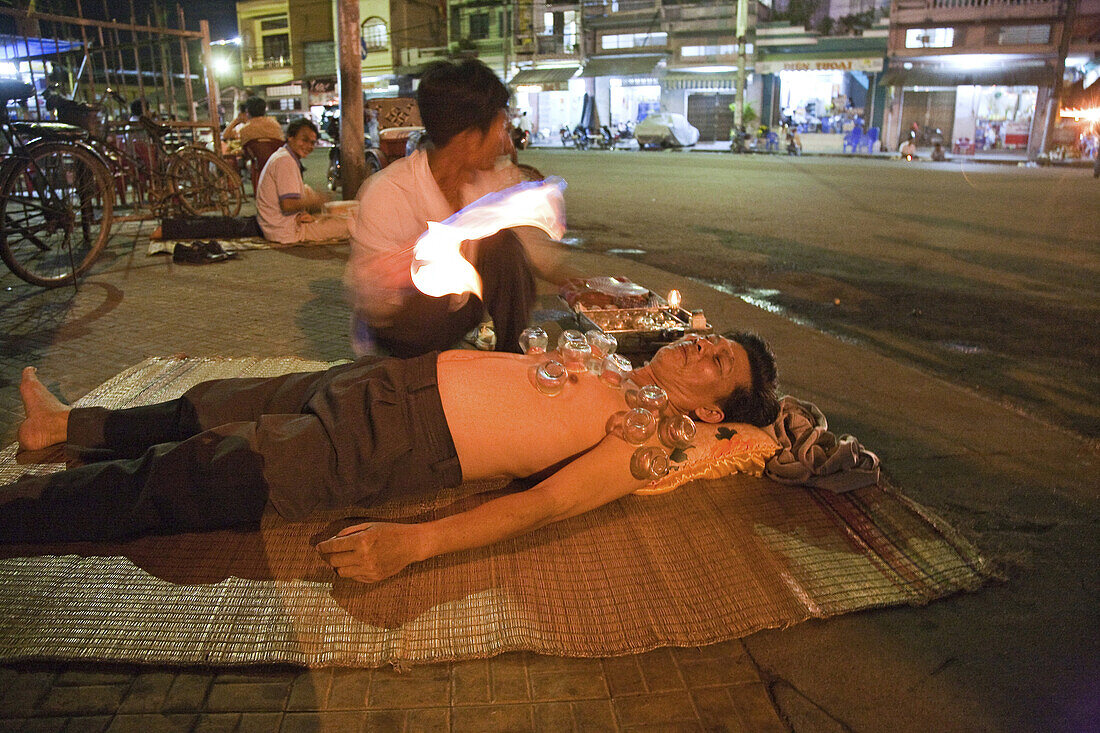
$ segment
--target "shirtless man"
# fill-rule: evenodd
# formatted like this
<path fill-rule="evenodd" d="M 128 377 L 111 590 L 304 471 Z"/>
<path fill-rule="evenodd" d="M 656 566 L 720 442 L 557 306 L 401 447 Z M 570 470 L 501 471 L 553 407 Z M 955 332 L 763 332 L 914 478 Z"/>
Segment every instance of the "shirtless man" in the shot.
<path fill-rule="evenodd" d="M 429 494 L 467 480 L 528 477 L 551 468 L 558 469 L 531 488 L 439 520 L 413 524 L 375 522 L 353 525 L 317 546 L 323 558 L 341 576 L 369 583 L 391 576 L 409 564 L 441 554 L 487 545 L 587 511 L 628 494 L 647 482 L 632 476 L 629 466 L 635 446 L 605 432 L 609 415 L 627 409 L 624 394 L 589 373 L 576 376 L 553 398 L 539 393 L 531 382 L 534 369 L 548 357 L 451 350 L 406 360 L 370 357 L 321 372 L 262 379 L 218 380 L 197 385 L 175 401 L 131 409 L 69 408 L 51 395 L 28 366 L 20 388 L 27 416 L 18 433 L 23 449 L 37 449 L 56 444 L 110 450 L 117 456 L 48 476 L 28 476 L 0 490 L 0 541 L 22 542 L 114 539 L 142 534 L 208 530 L 259 520 L 267 501 L 286 519 L 301 520 L 314 509 L 366 505 L 388 498 Z M 754 335 L 736 333 L 721 337 L 690 337 L 661 349 L 647 365 L 634 370 L 633 382 L 663 387 L 674 410 L 711 423 L 729 419 L 764 425 L 775 419 L 775 362 L 765 343 Z"/>

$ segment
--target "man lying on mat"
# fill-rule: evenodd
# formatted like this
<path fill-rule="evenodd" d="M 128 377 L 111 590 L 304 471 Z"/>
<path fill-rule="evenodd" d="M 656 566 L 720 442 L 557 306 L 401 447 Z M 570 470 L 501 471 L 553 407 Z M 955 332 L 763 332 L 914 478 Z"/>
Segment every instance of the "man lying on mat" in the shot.
<path fill-rule="evenodd" d="M 638 448 L 606 432 L 609 416 L 627 409 L 625 395 L 589 372 L 573 376 L 558 396 L 544 396 L 532 384 L 532 374 L 547 356 L 451 350 L 408 359 L 368 357 L 323 371 L 274 377 L 213 380 L 196 385 L 179 398 L 161 404 L 114 410 L 99 407 L 71 408 L 57 400 L 38 379 L 34 368 L 25 368 L 20 389 L 27 417 L 17 433 L 23 449 L 39 449 L 58 443 L 96 453 L 87 464 L 47 476 L 26 476 L 0 490 L 0 542 L 44 542 L 115 539 L 147 534 L 211 530 L 259 520 L 268 501 L 285 519 L 301 520 L 314 510 L 366 505 L 396 497 L 421 498 L 466 480 L 551 474 L 527 490 L 497 498 L 454 516 L 417 524 L 373 522 L 351 526 L 317 547 L 339 575 L 370 583 L 395 574 L 410 563 L 451 552 L 486 545 L 595 508 L 642 487 L 647 481 L 631 475 L 631 456 Z M 669 408 L 710 423 L 728 419 L 766 426 L 776 417 L 775 361 L 766 344 L 754 334 L 732 333 L 722 337 L 689 337 L 659 350 L 648 364 L 633 371 L 635 385 L 659 385 L 667 394 Z"/>

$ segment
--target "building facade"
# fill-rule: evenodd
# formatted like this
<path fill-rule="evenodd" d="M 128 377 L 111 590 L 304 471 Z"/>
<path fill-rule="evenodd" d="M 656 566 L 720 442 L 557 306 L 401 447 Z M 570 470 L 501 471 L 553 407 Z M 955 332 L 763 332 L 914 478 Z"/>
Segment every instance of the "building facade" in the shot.
<path fill-rule="evenodd" d="M 888 69 L 885 82 L 895 90 L 886 125 L 886 141 L 894 146 L 912 130 L 940 129 L 944 139 L 959 154 L 991 149 L 1025 150 L 1033 158 L 1040 152 L 1059 73 L 1067 84 L 1089 75 L 1100 53 L 1100 0 L 1077 0 L 1072 4 L 1062 0 L 892 0 Z M 1062 51 L 1066 52 L 1063 70 Z"/>

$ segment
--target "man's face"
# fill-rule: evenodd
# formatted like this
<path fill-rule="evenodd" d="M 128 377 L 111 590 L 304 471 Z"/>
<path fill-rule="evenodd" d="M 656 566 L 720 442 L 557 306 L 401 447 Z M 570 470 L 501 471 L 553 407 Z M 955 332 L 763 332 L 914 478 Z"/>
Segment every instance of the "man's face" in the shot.
<path fill-rule="evenodd" d="M 501 109 L 495 117 L 489 128 L 482 134 L 475 136 L 475 147 L 471 152 L 472 164 L 480 170 L 488 170 L 494 167 L 498 158 L 505 153 L 505 142 L 508 138 L 507 136 L 508 120 L 506 110 Z"/>
<path fill-rule="evenodd" d="M 317 135 L 309 126 L 301 128 L 292 136 L 287 141 L 288 147 L 300 158 L 306 157 L 315 147 L 317 140 Z"/>
<path fill-rule="evenodd" d="M 672 404 L 686 413 L 701 407 L 716 407 L 719 402 L 739 387 L 751 389 L 752 377 L 748 356 L 744 348 L 736 342 L 719 336 L 704 337 L 692 335 L 659 350 L 648 365 L 652 375 L 666 391 Z"/>

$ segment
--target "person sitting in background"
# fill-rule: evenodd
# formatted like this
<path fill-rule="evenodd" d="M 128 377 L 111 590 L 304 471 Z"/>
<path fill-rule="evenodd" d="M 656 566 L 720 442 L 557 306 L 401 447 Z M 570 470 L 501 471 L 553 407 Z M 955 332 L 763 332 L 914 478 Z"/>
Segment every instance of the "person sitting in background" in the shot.
<path fill-rule="evenodd" d="M 303 182 L 302 173 L 304 169 L 301 161 L 314 149 L 318 138 L 318 129 L 310 119 L 297 118 L 287 126 L 287 143 L 269 158 L 260 175 L 256 194 L 257 220 L 265 238 L 272 242 L 289 243 L 347 238 L 349 233 L 349 223 L 347 217 L 320 213 L 328 197 L 315 191 Z"/>
<path fill-rule="evenodd" d="M 285 140 L 282 128 L 275 119 L 266 115 L 267 108 L 266 101 L 260 97 L 251 97 L 243 103 L 244 110 L 227 127 L 222 136 L 226 140 L 238 140 L 242 146 L 250 140 L 264 138 Z"/>
<path fill-rule="evenodd" d="M 946 160 L 945 152 L 940 142 L 936 142 L 931 153 L 931 160 L 939 162 Z"/>

